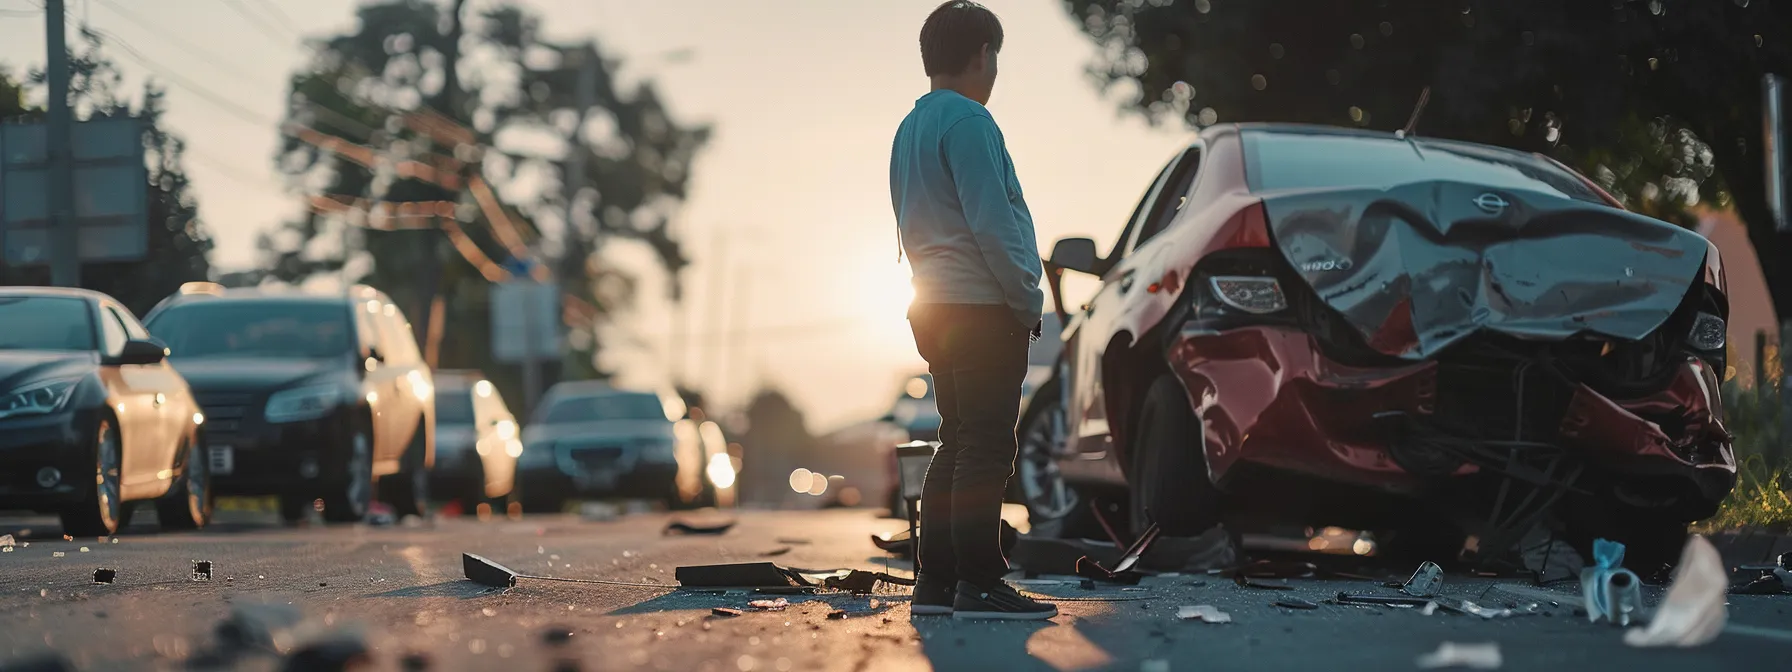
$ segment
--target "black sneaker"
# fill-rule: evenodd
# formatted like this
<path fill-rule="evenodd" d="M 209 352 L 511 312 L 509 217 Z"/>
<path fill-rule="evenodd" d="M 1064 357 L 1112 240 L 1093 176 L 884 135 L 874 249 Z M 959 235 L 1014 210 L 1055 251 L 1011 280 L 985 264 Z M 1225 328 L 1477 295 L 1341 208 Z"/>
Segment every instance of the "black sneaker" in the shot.
<path fill-rule="evenodd" d="M 924 573 L 917 577 L 911 601 L 911 615 L 949 615 L 953 613 L 954 593 L 954 582 L 949 580 L 935 579 Z"/>
<path fill-rule="evenodd" d="M 987 589 L 980 588 L 968 582 L 960 581 L 957 586 L 953 607 L 953 618 L 958 619 L 1039 620 L 1050 619 L 1058 614 L 1057 608 L 1053 605 L 1033 600 L 1023 596 L 1006 582 L 998 580 Z"/>

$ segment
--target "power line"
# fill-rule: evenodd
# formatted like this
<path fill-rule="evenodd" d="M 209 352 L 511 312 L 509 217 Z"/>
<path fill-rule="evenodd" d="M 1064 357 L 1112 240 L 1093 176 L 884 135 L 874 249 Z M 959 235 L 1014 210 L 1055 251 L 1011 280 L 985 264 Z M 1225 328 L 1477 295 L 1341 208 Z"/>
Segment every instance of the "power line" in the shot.
<path fill-rule="evenodd" d="M 98 0 L 99 3 L 126 20 L 144 29 L 154 36 L 173 44 L 190 54 L 204 59 L 208 64 L 237 75 L 249 81 L 259 81 L 266 79 L 236 68 L 229 59 L 206 51 L 170 32 L 153 25 L 138 15 L 126 9 L 113 0 Z"/>
<path fill-rule="evenodd" d="M 277 41 L 284 41 L 297 37 L 297 35 L 289 32 L 284 34 L 265 19 L 253 14 L 238 0 L 221 0 L 236 13 L 255 26 L 258 31 Z"/>
<path fill-rule="evenodd" d="M 227 97 L 212 91 L 183 76 L 179 75 L 149 59 L 125 41 L 113 34 L 97 28 L 87 27 L 86 29 L 104 38 L 109 42 L 116 45 L 130 58 L 134 61 L 178 86 L 212 103 L 224 111 L 251 124 L 277 126 L 278 122 L 234 102 Z"/>

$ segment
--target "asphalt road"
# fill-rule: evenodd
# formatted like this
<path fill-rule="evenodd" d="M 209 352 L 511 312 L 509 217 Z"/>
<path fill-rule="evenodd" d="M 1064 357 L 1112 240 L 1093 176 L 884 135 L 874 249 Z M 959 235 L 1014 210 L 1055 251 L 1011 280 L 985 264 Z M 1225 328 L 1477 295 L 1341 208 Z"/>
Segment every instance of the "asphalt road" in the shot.
<path fill-rule="evenodd" d="M 271 514 L 234 514 L 204 533 L 163 535 L 142 528 L 112 540 L 62 540 L 53 518 L 0 518 L 0 530 L 30 544 L 0 555 L 0 670 L 53 650 L 81 669 L 279 669 L 291 659 L 226 647 L 217 628 L 236 608 L 262 617 L 288 608 L 305 618 L 273 645 L 303 650 L 308 642 L 364 641 L 375 669 L 619 670 L 624 669 L 736 671 L 793 670 L 1299 670 L 1308 671 L 1417 669 L 1416 658 L 1445 642 L 1498 644 L 1508 670 L 1786 670 L 1792 640 L 1727 634 L 1711 645 L 1693 650 L 1639 650 L 1623 645 L 1620 631 L 1553 608 L 1553 615 L 1494 620 L 1405 609 L 1333 606 L 1297 611 L 1270 605 L 1289 596 L 1317 602 L 1342 590 L 1389 592 L 1370 582 L 1295 580 L 1289 592 L 1246 588 L 1215 576 L 1152 577 L 1137 591 L 1030 586 L 1038 591 L 1079 598 L 1124 598 L 1129 602 L 1063 602 L 1059 618 L 1043 623 L 986 623 L 911 616 L 901 592 L 865 597 L 792 596 L 786 611 L 717 618 L 711 607 L 746 608 L 752 594 L 678 594 L 669 590 L 529 581 L 502 592 L 462 579 L 460 553 L 479 553 L 522 572 L 671 585 L 677 565 L 770 560 L 789 567 L 882 569 L 883 560 L 867 536 L 904 525 L 863 511 L 743 512 L 738 525 L 722 536 L 665 536 L 665 514 L 639 514 L 601 523 L 563 516 L 484 521 L 451 518 L 410 526 L 280 527 Z M 1792 597 L 1733 596 L 1730 622 L 1792 632 Z M 1230 625 L 1176 620 L 1178 606 L 1211 604 L 1232 615 Z M 1451 576 L 1446 592 L 1474 598 L 1488 581 Z M 193 560 L 213 562 L 211 581 L 192 581 Z M 118 572 L 110 585 L 91 582 L 99 567 Z"/>

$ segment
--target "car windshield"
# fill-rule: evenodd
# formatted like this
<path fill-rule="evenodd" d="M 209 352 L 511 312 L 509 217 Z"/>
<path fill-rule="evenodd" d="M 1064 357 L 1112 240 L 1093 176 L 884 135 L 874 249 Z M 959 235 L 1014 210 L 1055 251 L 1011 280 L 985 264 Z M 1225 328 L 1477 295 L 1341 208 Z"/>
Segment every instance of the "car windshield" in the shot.
<path fill-rule="evenodd" d="M 1247 180 L 1253 191 L 1323 188 L 1380 188 L 1420 181 L 1441 180 L 1472 183 L 1494 188 L 1540 192 L 1606 205 L 1606 201 L 1576 176 L 1537 156 L 1466 143 L 1429 139 L 1410 142 L 1385 137 L 1254 131 L 1244 133 Z"/>
<path fill-rule="evenodd" d="M 168 308 L 156 315 L 147 328 L 166 343 L 174 359 L 239 356 L 260 357 L 322 358 L 347 354 L 355 348 L 350 315 L 346 306 L 332 303 L 208 301 Z"/>
<path fill-rule="evenodd" d="M 96 349 L 94 331 L 87 301 L 75 298 L 28 296 L 0 297 L 0 331 L 0 350 L 92 351 Z"/>
<path fill-rule="evenodd" d="M 473 400 L 470 390 L 466 388 L 438 388 L 435 398 L 436 402 L 436 419 L 439 424 L 469 425 L 475 423 L 475 414 Z"/>
<path fill-rule="evenodd" d="M 543 421 L 548 424 L 588 422 L 612 420 L 667 420 L 666 408 L 657 396 L 644 394 L 608 394 L 604 395 L 567 398 L 557 401 L 547 410 Z"/>

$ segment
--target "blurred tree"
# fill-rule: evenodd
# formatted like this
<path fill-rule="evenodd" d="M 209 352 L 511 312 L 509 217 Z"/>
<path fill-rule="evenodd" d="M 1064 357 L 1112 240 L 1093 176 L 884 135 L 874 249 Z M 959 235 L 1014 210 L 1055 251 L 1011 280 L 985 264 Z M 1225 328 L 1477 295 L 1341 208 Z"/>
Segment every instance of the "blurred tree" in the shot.
<path fill-rule="evenodd" d="M 1792 74 L 1792 3 L 1740 0 L 1286 0 L 1271 3 L 1227 0 L 1065 0 L 1066 7 L 1103 49 L 1092 73 L 1106 85 L 1124 83 L 1136 88 L 1129 105 L 1156 120 L 1172 117 L 1199 125 L 1240 121 L 1309 122 L 1393 130 L 1405 126 L 1422 89 L 1433 90 L 1417 132 L 1555 154 L 1621 191 L 1632 207 L 1677 218 L 1677 205 L 1696 192 L 1722 206 L 1733 202 L 1748 226 L 1781 315 L 1792 315 L 1792 237 L 1776 232 L 1766 208 L 1760 84 L 1764 73 Z"/>
<path fill-rule="evenodd" d="M 539 19 L 516 6 L 501 5 L 461 22 L 462 0 L 444 6 L 422 0 L 385 0 L 358 7 L 355 30 L 314 42 L 315 59 L 291 78 L 291 99 L 277 164 L 306 193 L 346 202 L 392 203 L 451 202 L 465 239 L 447 241 L 433 218 L 415 218 L 421 229 L 382 231 L 343 213 L 317 212 L 287 224 L 261 241 L 277 280 L 299 282 L 330 272 L 383 289 L 421 322 L 425 298 L 439 286 L 446 313 L 439 362 L 442 367 L 484 369 L 510 398 L 522 400 L 515 368 L 490 359 L 488 283 L 540 262 L 569 294 L 569 353 L 560 372 L 562 378 L 597 378 L 595 321 L 631 303 L 633 279 L 596 261 L 604 242 L 621 237 L 646 241 L 672 276 L 687 262 L 667 223 L 685 195 L 690 167 L 709 130 L 675 124 L 647 82 L 625 95 L 617 90 L 617 60 L 602 58 L 594 47 L 557 45 L 542 38 Z M 580 111 L 576 102 L 578 61 L 583 55 L 594 64 L 590 108 Z M 318 146 L 318 138 L 328 136 L 362 147 L 339 151 Z M 575 185 L 574 222 L 565 226 L 567 182 Z M 584 155 L 583 175 L 568 175 L 567 160 L 575 151 Z M 490 180 L 492 199 L 482 204 L 474 179 Z M 428 164 L 423 171 L 399 169 L 405 159 Z M 348 158 L 358 151 L 374 159 L 369 166 Z"/>
<path fill-rule="evenodd" d="M 83 287 L 109 294 L 141 316 L 163 298 L 177 291 L 182 283 L 207 280 L 211 270 L 208 256 L 214 244 L 198 216 L 198 205 L 183 167 L 184 142 L 162 127 L 162 116 L 166 109 L 165 91 L 152 81 L 146 84 L 137 105 L 121 94 L 121 75 L 114 62 L 103 53 L 102 38 L 90 32 L 82 31 L 83 50 L 70 50 L 70 103 L 78 119 L 135 116 L 144 121 L 143 139 L 148 159 L 148 253 L 142 261 L 84 264 Z M 45 110 L 24 105 L 26 84 L 15 83 L 0 71 L 0 120 L 41 120 Z M 49 285 L 49 272 L 46 267 L 0 268 L 0 284 Z M 44 73 L 37 69 L 29 74 L 29 87 L 44 88 Z"/>

